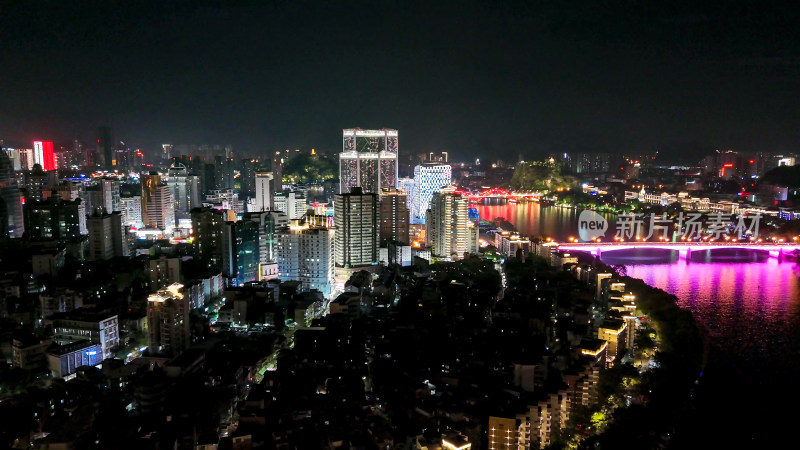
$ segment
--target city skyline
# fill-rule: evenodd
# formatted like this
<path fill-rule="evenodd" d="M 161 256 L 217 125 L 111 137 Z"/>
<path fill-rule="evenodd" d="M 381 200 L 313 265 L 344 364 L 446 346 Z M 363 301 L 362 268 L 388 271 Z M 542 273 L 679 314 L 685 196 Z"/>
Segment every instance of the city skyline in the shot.
<path fill-rule="evenodd" d="M 246 154 L 285 148 L 315 148 L 332 153 L 338 149 L 337 131 L 352 123 L 371 128 L 393 127 L 404 131 L 404 148 L 413 153 L 448 151 L 455 159 L 540 157 L 552 152 L 602 151 L 640 153 L 659 151 L 666 157 L 685 157 L 713 150 L 796 152 L 798 113 L 792 102 L 800 88 L 791 75 L 800 54 L 796 8 L 761 2 L 689 3 L 683 6 L 584 2 L 566 6 L 556 2 L 483 5 L 475 1 L 457 5 L 354 4 L 347 8 L 303 3 L 163 4 L 152 2 L 79 8 L 43 2 L 18 3 L 5 8 L 2 57 L 7 63 L 0 105 L 8 113 L 0 125 L 0 138 L 12 141 L 93 139 L 97 126 L 108 125 L 135 147 L 155 152 L 164 143 L 229 143 Z M 357 19 L 353 27 L 338 26 L 349 15 Z M 54 70 L 31 70 L 43 63 Z"/>

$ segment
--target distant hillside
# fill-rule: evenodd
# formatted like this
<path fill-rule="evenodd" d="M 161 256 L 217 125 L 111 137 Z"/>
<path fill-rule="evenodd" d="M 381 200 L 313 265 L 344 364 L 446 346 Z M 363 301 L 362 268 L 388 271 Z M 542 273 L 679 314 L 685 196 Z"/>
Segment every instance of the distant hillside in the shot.
<path fill-rule="evenodd" d="M 782 186 L 795 187 L 800 186 L 800 165 L 796 165 L 794 166 L 781 166 L 766 172 L 764 176 L 759 180 L 759 184 L 765 184 Z"/>
<path fill-rule="evenodd" d="M 338 178 L 338 161 L 324 156 L 315 155 L 301 154 L 292 158 L 283 168 L 282 176 L 283 182 L 292 184 L 328 181 Z"/>

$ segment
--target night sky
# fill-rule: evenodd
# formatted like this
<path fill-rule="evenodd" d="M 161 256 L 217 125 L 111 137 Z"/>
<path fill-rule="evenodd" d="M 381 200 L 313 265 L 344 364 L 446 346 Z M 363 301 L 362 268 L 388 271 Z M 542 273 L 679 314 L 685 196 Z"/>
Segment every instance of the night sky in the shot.
<path fill-rule="evenodd" d="M 800 7 L 794 2 L 603 1 L 435 2 L 180 2 L 168 5 L 128 1 L 82 2 L 0 1 L 0 137 L 12 142 L 29 142 L 35 138 L 62 141 L 77 137 L 91 143 L 96 125 L 112 125 L 117 138 L 149 151 L 164 143 L 232 144 L 239 152 L 258 153 L 284 148 L 319 149 L 334 152 L 341 148 L 342 127 L 398 128 L 401 153 L 447 150 L 457 157 L 531 158 L 552 152 L 603 151 L 638 153 L 658 150 L 670 160 L 718 149 L 783 152 L 798 151 L 800 141 Z"/>

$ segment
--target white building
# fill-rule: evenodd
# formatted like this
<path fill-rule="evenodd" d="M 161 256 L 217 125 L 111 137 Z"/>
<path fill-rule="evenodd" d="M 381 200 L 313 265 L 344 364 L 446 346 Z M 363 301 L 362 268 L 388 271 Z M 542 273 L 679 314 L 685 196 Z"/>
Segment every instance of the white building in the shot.
<path fill-rule="evenodd" d="M 303 290 L 319 289 L 327 299 L 331 295 L 334 284 L 335 270 L 334 264 L 335 232 L 333 228 L 316 227 L 312 228 L 298 220 L 294 220 L 291 225 L 276 231 L 276 250 L 278 265 L 278 275 L 281 280 L 301 280 Z"/>
<path fill-rule="evenodd" d="M 427 163 L 416 166 L 414 170 L 414 183 L 412 191 L 411 204 L 411 218 L 412 222 L 421 223 L 425 223 L 426 215 L 433 194 L 439 191 L 442 187 L 450 185 L 452 181 L 452 173 L 451 166 L 447 164 L 435 163 Z"/>
<path fill-rule="evenodd" d="M 297 220 L 302 218 L 306 214 L 307 206 L 305 193 L 297 191 L 275 193 L 273 198 L 274 204 L 272 209 L 276 211 L 281 211 L 285 213 L 290 220 Z"/>
<path fill-rule="evenodd" d="M 134 227 L 138 229 L 143 227 L 142 219 L 141 200 L 141 196 L 135 196 L 133 197 L 124 197 L 120 199 L 120 205 L 122 216 L 123 225 L 126 225 Z"/>
<path fill-rule="evenodd" d="M 272 196 L 273 176 L 273 172 L 258 172 L 255 176 L 255 212 L 268 211 L 272 208 Z"/>
<path fill-rule="evenodd" d="M 443 187 L 439 192 L 434 194 L 431 200 L 429 214 L 427 222 L 427 244 L 431 248 L 432 258 L 442 260 L 449 260 L 460 259 L 474 247 L 470 244 L 471 234 L 469 228 L 468 209 L 469 199 L 455 192 L 455 186 Z"/>

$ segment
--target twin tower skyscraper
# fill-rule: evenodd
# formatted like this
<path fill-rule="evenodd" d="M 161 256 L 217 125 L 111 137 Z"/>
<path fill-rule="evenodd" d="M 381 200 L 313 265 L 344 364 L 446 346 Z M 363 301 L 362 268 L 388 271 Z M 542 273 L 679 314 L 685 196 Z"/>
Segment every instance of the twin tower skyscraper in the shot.
<path fill-rule="evenodd" d="M 339 156 L 340 193 L 349 193 L 352 187 L 360 187 L 362 192 L 380 194 L 383 189 L 396 189 L 398 178 L 398 131 L 393 129 L 366 130 L 359 128 L 343 129 L 343 144 L 342 151 Z"/>

